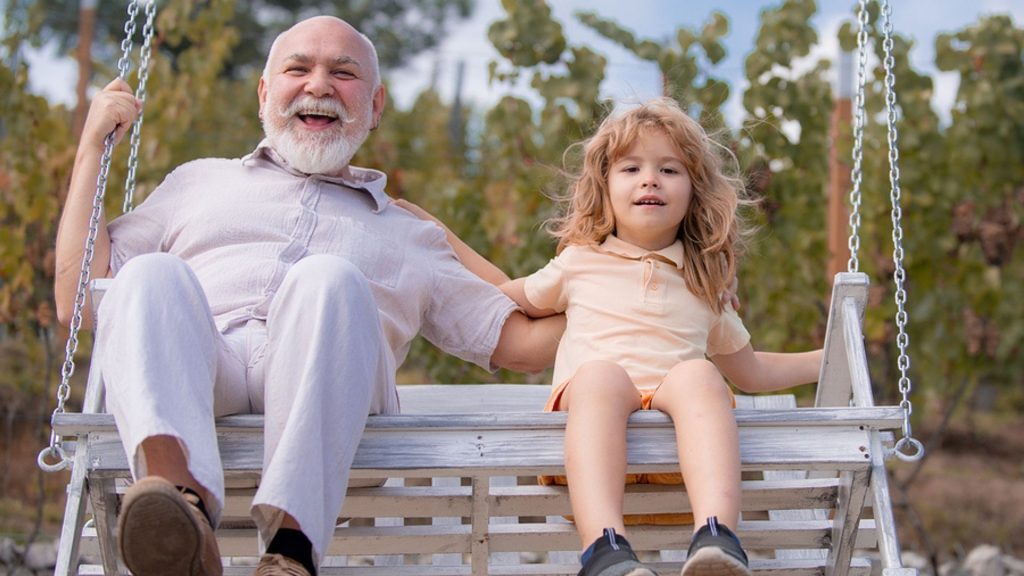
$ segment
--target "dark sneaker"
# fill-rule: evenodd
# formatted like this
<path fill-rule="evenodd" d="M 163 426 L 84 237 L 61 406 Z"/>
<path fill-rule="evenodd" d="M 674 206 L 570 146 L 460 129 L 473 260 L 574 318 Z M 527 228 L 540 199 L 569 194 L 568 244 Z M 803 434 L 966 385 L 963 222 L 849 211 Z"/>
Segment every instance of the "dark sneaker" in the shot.
<path fill-rule="evenodd" d="M 657 576 L 655 572 L 640 563 L 627 540 L 623 536 L 616 534 L 614 529 L 606 528 L 602 537 L 595 541 L 584 555 L 585 559 L 583 566 L 578 576 Z"/>
<path fill-rule="evenodd" d="M 160 477 L 150 476 L 135 482 L 125 494 L 118 522 L 120 552 L 126 565 L 134 576 L 222 576 L 222 566 L 214 532 L 208 520 L 198 506 L 198 497 L 183 493 L 169 481 Z"/>
<path fill-rule="evenodd" d="M 711 516 L 706 525 L 701 527 L 694 536 L 688 551 L 687 559 L 681 571 L 681 576 L 751 576 L 748 560 L 737 536 L 726 526 L 717 522 L 717 517 Z"/>

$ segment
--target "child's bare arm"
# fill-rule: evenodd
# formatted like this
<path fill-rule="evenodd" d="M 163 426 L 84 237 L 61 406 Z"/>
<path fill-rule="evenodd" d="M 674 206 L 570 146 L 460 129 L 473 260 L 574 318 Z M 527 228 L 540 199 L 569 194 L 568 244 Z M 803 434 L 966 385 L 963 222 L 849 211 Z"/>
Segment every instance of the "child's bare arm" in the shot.
<path fill-rule="evenodd" d="M 518 278 L 499 285 L 499 288 L 522 309 L 525 314 L 532 318 L 542 318 L 558 314 L 556 311 L 537 307 L 530 302 L 525 293 L 525 278 Z"/>
<path fill-rule="evenodd" d="M 738 352 L 714 356 L 711 359 L 719 369 L 736 387 L 745 392 L 767 392 L 780 390 L 803 384 L 816 382 L 819 374 L 823 351 L 820 349 L 808 352 L 788 353 L 756 352 L 749 344 Z"/>
<path fill-rule="evenodd" d="M 408 211 L 422 220 L 432 221 L 442 228 L 448 241 L 462 264 L 473 273 L 485 281 L 494 285 L 499 286 L 511 279 L 505 273 L 478 253 L 456 235 L 441 221 L 417 205 L 402 199 L 396 199 L 394 204 Z"/>

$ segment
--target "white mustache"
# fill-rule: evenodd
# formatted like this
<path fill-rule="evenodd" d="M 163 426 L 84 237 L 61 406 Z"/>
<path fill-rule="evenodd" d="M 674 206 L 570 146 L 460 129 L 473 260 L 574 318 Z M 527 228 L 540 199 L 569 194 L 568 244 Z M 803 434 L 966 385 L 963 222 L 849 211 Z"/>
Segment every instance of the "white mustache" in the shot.
<path fill-rule="evenodd" d="M 329 116 L 335 117 L 343 123 L 351 123 L 353 119 L 345 106 L 336 100 L 328 98 L 317 98 L 309 96 L 303 96 L 289 104 L 286 108 L 282 108 L 279 112 L 280 116 L 284 118 L 289 118 L 299 114 L 303 114 Z"/>

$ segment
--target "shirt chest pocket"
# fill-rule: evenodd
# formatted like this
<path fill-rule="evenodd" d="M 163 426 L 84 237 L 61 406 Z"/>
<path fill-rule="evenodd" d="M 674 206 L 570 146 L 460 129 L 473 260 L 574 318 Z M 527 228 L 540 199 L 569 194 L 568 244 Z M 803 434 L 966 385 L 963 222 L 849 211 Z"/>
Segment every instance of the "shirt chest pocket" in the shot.
<path fill-rule="evenodd" d="M 392 288 L 396 287 L 400 276 L 404 260 L 404 253 L 393 240 L 372 229 L 362 222 L 346 217 L 327 218 L 321 217 L 326 225 L 322 226 L 324 234 L 315 236 L 310 251 L 336 255 L 344 258 L 359 268 L 369 281 Z"/>

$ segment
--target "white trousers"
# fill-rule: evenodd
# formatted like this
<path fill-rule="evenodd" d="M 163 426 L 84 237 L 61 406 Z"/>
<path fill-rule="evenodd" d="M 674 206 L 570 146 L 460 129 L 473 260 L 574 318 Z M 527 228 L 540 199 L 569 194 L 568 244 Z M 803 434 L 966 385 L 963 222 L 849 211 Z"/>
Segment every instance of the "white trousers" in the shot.
<path fill-rule="evenodd" d="M 163 253 L 135 257 L 123 266 L 101 303 L 94 356 L 106 386 L 107 408 L 114 416 L 135 477 L 146 476 L 146 461 L 139 445 L 150 436 L 167 435 L 177 438 L 184 449 L 190 472 L 216 500 L 206 504 L 216 525 L 224 506 L 224 480 L 213 417 L 233 413 L 265 413 L 263 476 L 250 510 L 265 545 L 280 527 L 285 512 L 293 517 L 312 542 L 317 560 L 322 559 L 333 533 L 346 490 L 350 467 L 369 413 L 397 413 L 398 403 L 392 364 L 368 282 L 354 265 L 336 256 L 316 255 L 303 258 L 288 272 L 270 306 L 266 322 L 255 320 L 221 334 L 216 327 L 204 293 L 192 270 L 179 258 Z"/>

